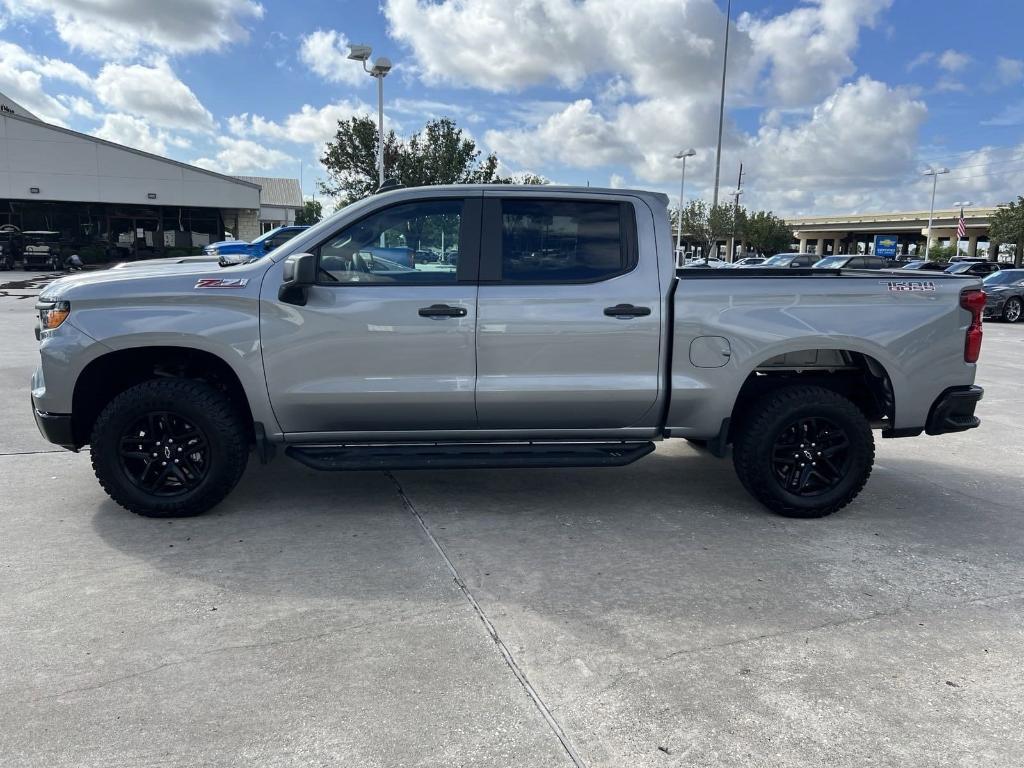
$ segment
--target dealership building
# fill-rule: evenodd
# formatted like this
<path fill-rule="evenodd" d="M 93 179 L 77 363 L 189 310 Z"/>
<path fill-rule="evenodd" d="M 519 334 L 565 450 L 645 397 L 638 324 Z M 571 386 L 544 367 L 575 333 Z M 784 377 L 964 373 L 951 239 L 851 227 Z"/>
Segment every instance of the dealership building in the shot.
<path fill-rule="evenodd" d="M 302 203 L 298 180 L 224 175 L 43 122 L 0 93 L 0 226 L 11 225 L 19 231 L 59 231 L 63 245 L 79 252 L 88 260 L 125 259 L 164 255 L 165 251 L 198 247 L 224 238 L 226 233 L 249 241 L 276 224 L 291 222 Z"/>

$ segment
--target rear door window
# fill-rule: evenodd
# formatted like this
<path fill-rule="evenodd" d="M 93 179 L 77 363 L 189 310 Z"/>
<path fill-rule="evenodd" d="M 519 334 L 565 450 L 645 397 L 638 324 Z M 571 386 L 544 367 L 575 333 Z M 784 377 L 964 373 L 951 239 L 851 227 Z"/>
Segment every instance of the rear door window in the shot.
<path fill-rule="evenodd" d="M 504 199 L 491 203 L 500 205 L 500 222 L 492 220 L 492 225 L 498 228 L 498 247 L 500 258 L 492 260 L 492 272 L 496 266 L 499 274 L 489 276 L 505 283 L 577 283 L 601 281 L 626 273 L 635 266 L 635 251 L 630 233 L 633 214 L 627 205 L 616 202 L 588 201 Z"/>

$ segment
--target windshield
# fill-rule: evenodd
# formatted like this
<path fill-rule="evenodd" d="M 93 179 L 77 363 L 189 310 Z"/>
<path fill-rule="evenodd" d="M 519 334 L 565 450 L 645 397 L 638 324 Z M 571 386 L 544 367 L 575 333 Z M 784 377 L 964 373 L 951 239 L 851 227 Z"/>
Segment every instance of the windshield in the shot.
<path fill-rule="evenodd" d="M 983 279 L 984 286 L 1010 285 L 1024 279 L 1024 270 L 1003 270 L 992 273 Z"/>
<path fill-rule="evenodd" d="M 771 267 L 781 267 L 786 266 L 791 262 L 794 257 L 791 255 L 785 255 L 781 254 L 772 257 L 763 262 L 762 266 Z"/>
<path fill-rule="evenodd" d="M 279 227 L 268 231 L 258 237 L 252 241 L 253 244 L 260 243 L 271 237 L 278 232 L 283 228 Z"/>
<path fill-rule="evenodd" d="M 814 264 L 813 268 L 819 269 L 838 268 L 842 267 L 848 260 L 848 257 L 841 256 L 837 257 L 834 256 L 825 258 Z"/>
<path fill-rule="evenodd" d="M 966 262 L 952 265 L 946 268 L 945 272 L 952 274 L 956 274 L 968 271 L 973 266 L 973 262 Z"/>

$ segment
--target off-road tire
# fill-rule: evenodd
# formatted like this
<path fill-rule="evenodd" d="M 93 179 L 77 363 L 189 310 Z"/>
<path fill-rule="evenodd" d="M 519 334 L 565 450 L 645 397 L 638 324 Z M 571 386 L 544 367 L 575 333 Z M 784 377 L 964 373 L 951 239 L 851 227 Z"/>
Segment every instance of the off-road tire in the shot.
<path fill-rule="evenodd" d="M 246 466 L 250 447 L 246 425 L 238 410 L 223 393 L 204 382 L 189 379 L 164 378 L 145 381 L 119 394 L 102 410 L 93 427 L 90 440 L 91 459 L 94 472 L 101 485 L 114 501 L 131 512 L 146 517 L 161 518 L 194 516 L 204 513 L 223 500 L 239 481 Z M 121 440 L 125 431 L 133 421 L 154 410 L 173 412 L 195 424 L 204 433 L 209 445 L 209 466 L 199 485 L 185 493 L 173 496 L 160 496 L 145 492 L 130 481 L 120 459 Z"/>
<path fill-rule="evenodd" d="M 799 518 L 816 518 L 830 515 L 850 503 L 862 490 L 870 475 L 874 459 L 874 441 L 869 423 L 859 408 L 846 398 L 821 386 L 796 385 L 774 390 L 748 408 L 735 433 L 733 455 L 734 466 L 741 483 L 749 493 L 772 511 L 784 516 Z M 772 456 L 776 441 L 787 427 L 802 418 L 824 418 L 841 427 L 849 441 L 849 467 L 835 487 L 817 496 L 807 497 L 791 493 L 782 487 L 773 470 Z"/>

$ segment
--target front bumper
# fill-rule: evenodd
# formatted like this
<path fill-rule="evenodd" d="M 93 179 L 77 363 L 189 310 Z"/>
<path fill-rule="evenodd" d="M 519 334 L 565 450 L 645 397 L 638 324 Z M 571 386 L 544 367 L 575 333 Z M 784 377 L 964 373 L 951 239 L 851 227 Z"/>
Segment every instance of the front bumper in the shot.
<path fill-rule="evenodd" d="M 77 451 L 80 446 L 76 445 L 73 434 L 71 414 L 57 414 L 45 412 L 38 409 L 33 398 L 32 403 L 33 414 L 39 431 L 49 442 L 70 450 Z"/>
<path fill-rule="evenodd" d="M 944 391 L 936 400 L 931 409 L 926 426 L 926 434 L 933 435 L 964 431 L 978 427 L 981 419 L 973 415 L 977 404 L 983 398 L 984 390 L 975 384 L 970 386 L 952 387 Z"/>

